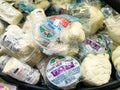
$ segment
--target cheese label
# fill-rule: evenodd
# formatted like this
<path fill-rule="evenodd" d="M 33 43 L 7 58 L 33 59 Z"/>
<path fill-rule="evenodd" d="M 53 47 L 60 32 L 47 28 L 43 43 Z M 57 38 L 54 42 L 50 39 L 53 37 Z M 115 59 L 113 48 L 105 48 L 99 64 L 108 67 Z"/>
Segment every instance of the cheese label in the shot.
<path fill-rule="evenodd" d="M 40 37 L 41 35 L 42 37 L 43 38 L 47 40 L 50 40 L 55 38 L 59 35 L 61 31 L 65 29 L 70 23 L 75 21 L 79 21 L 79 19 L 75 17 L 67 15 L 61 15 L 57 16 L 54 16 L 49 19 L 41 25 L 40 25 L 38 30 L 39 30 Z"/>
<path fill-rule="evenodd" d="M 47 78 L 49 81 L 49 82 L 58 87 L 63 88 L 68 86 L 72 84 L 77 82 L 80 77 L 80 66 L 79 62 L 75 59 L 69 56 L 64 57 L 58 56 L 59 57 L 52 58 L 49 62 L 46 69 L 46 74 Z"/>

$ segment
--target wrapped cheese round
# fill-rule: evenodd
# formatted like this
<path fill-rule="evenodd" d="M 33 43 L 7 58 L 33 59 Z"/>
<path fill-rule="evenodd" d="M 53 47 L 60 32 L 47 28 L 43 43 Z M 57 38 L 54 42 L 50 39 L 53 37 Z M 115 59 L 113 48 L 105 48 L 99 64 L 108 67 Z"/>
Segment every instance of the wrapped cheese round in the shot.
<path fill-rule="evenodd" d="M 30 65 L 33 66 L 39 61 L 42 56 L 42 54 L 39 49 L 34 43 L 32 39 L 31 41 L 31 37 L 29 40 L 29 36 L 23 33 L 23 30 L 18 27 L 19 26 L 13 25 L 11 25 L 6 28 L 6 32 L 2 35 L 1 42 L 2 45 L 5 49 L 5 51 L 8 55 L 13 56 L 21 61 L 26 62 Z"/>
<path fill-rule="evenodd" d="M 40 24 L 38 23 L 35 27 L 35 29 L 33 29 L 33 36 L 36 42 L 42 49 L 45 54 L 50 55 L 56 54 L 61 55 L 67 55 L 69 53 L 73 53 L 71 54 L 78 52 L 78 42 L 82 42 L 85 38 L 85 33 L 84 33 L 82 25 L 79 23 L 79 19 L 75 17 L 68 15 L 59 15 L 57 16 L 53 16 L 46 20 L 44 23 Z"/>
<path fill-rule="evenodd" d="M 45 58 L 42 60 L 40 62 L 37 66 L 40 71 L 42 74 L 45 80 L 45 83 L 49 86 L 54 89 L 62 88 L 63 89 L 71 89 L 75 88 L 76 84 L 78 83 L 81 76 L 80 64 L 79 63 L 75 58 L 68 56 L 65 57 L 61 56 L 57 56 L 55 57 L 51 57 Z"/>
<path fill-rule="evenodd" d="M 110 17 L 105 20 L 105 25 L 106 23 L 107 30 L 111 38 L 116 42 L 120 44 L 120 29 L 119 31 L 120 25 L 120 14 L 112 17 Z"/>
<path fill-rule="evenodd" d="M 85 30 L 86 35 L 90 35 L 96 33 L 98 29 L 102 27 L 103 25 L 103 21 L 104 17 L 101 11 L 96 7 L 92 6 L 82 3 L 78 4 L 74 4 L 70 5 L 67 9 L 68 14 L 72 15 L 79 18 L 80 20 L 80 21 L 84 27 L 84 32 Z"/>
<path fill-rule="evenodd" d="M 98 54 L 96 55 L 92 54 L 88 54 L 86 58 L 85 58 L 81 64 L 81 74 L 82 72 L 83 81 L 89 85 L 94 86 L 98 86 L 108 83 L 110 79 L 111 71 L 111 64 L 109 60 L 109 55 L 107 54 Z"/>
<path fill-rule="evenodd" d="M 13 57 L 10 58 L 10 59 L 6 64 L 2 72 L 5 74 L 6 74 L 14 78 L 23 82 L 29 83 L 30 84 L 34 84 L 38 83 L 38 82 L 40 78 L 40 72 L 39 74 L 38 70 L 32 68 L 28 65 L 24 63 L 21 62 Z"/>
<path fill-rule="evenodd" d="M 22 18 L 22 13 L 20 12 L 8 3 L 2 0 L 0 0 L 0 19 L 1 19 L 5 21 L 10 24 L 18 24 Z"/>
<path fill-rule="evenodd" d="M 83 41 L 85 42 L 80 43 L 79 50 L 79 54 L 80 60 L 83 60 L 87 55 L 92 53 L 95 54 L 103 53 L 107 53 L 111 55 L 112 51 L 112 42 L 113 44 L 112 40 L 107 36 L 109 35 L 100 34 L 96 34 L 98 35 L 92 35 L 88 37 Z"/>

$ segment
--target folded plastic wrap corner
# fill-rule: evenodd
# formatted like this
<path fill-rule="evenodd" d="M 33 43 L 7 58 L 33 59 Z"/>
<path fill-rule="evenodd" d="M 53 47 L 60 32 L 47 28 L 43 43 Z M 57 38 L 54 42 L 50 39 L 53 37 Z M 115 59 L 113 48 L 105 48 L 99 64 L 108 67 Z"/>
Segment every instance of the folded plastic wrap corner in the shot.
<path fill-rule="evenodd" d="M 24 32 L 30 34 L 30 36 L 32 34 L 32 30 L 35 25 L 39 23 L 40 24 L 42 24 L 45 20 L 46 22 L 47 18 L 45 14 L 43 9 L 36 9 L 34 10 L 28 15 L 26 20 L 23 26 L 23 28 Z M 33 36 L 31 36 L 31 37 L 32 37 Z"/>
<path fill-rule="evenodd" d="M 33 31 L 33 36 L 37 44 L 43 49 L 43 53 L 47 54 L 48 55 L 58 54 L 59 55 L 69 55 L 67 54 L 73 55 L 77 53 L 78 51 L 78 42 L 80 42 L 84 41 L 85 37 L 85 33 L 84 33 L 82 25 L 79 23 L 79 19 L 75 17 L 68 15 L 60 15 L 56 16 L 53 16 L 47 19 L 46 21 L 41 24 L 38 23 L 34 28 Z"/>
<path fill-rule="evenodd" d="M 33 66 L 41 59 L 42 55 L 42 54 L 39 49 L 39 47 L 37 47 L 31 39 L 31 37 L 29 40 L 29 36 L 23 33 L 23 30 L 18 27 L 19 26 L 14 25 L 10 25 L 6 28 L 6 32 L 2 35 L 1 42 L 2 45 L 5 49 L 5 53 L 7 53 L 9 55 L 14 57 L 23 62 L 25 62 L 32 66 Z"/>
<path fill-rule="evenodd" d="M 106 19 L 105 22 L 107 29 L 108 32 L 111 38 L 112 39 L 116 42 L 120 44 L 120 14 L 119 14 L 115 16 L 112 16 Z"/>
<path fill-rule="evenodd" d="M 92 35 L 87 37 L 81 44 L 80 42 L 79 51 L 79 59 L 82 61 L 87 55 L 92 53 L 93 54 L 108 53 L 110 56 L 112 53 L 112 48 L 113 42 L 109 37 L 109 35 L 101 34 L 95 34 L 97 35 Z"/>
<path fill-rule="evenodd" d="M 40 78 L 40 72 L 39 74 L 38 70 L 34 69 L 28 65 L 24 63 L 20 62 L 20 61 L 13 57 L 12 56 L 6 64 L 3 70 L 2 69 L 2 73 L 6 74 L 10 76 L 11 76 L 11 77 L 23 82 L 31 84 L 37 84 Z"/>
<path fill-rule="evenodd" d="M 98 86 L 108 83 L 110 79 L 111 73 L 111 68 L 112 70 L 111 64 L 109 60 L 109 55 L 107 54 L 98 54 L 96 55 L 92 54 L 88 54 L 86 58 L 85 58 L 81 64 L 81 70 L 83 81 L 89 85 L 94 86 Z"/>
<path fill-rule="evenodd" d="M 74 16 L 79 18 L 82 25 L 83 25 L 84 29 L 85 32 L 87 36 L 93 34 L 97 32 L 97 30 L 103 26 L 103 21 L 104 17 L 102 13 L 97 7 L 91 6 L 85 3 L 82 3 L 78 4 L 70 4 L 72 5 L 68 6 L 67 13 Z"/>
<path fill-rule="evenodd" d="M 69 56 L 64 57 L 62 56 L 58 56 L 54 57 L 45 57 L 45 58 L 41 60 L 39 64 L 37 64 L 38 69 L 40 70 L 41 74 L 43 77 L 45 81 L 46 85 L 48 85 L 50 88 L 55 89 L 64 89 L 66 90 L 75 88 L 80 79 L 81 75 L 80 65 L 78 61 L 74 58 Z"/>
<path fill-rule="evenodd" d="M 17 87 L 13 85 L 8 84 L 0 83 L 0 90 L 17 90 Z"/>
<path fill-rule="evenodd" d="M 8 3 L 3 0 L 0 0 L 0 19 L 4 20 L 5 21 L 10 24 L 18 24 L 22 18 L 22 13 L 20 12 Z"/>

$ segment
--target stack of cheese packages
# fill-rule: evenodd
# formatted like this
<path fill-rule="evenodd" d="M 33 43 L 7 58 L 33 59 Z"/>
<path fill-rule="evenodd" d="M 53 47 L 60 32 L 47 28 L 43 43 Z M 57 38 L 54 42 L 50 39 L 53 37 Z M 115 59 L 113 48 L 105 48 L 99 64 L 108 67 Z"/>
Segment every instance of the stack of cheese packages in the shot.
<path fill-rule="evenodd" d="M 119 65 L 120 64 L 119 59 L 119 42 L 120 44 L 119 37 L 119 29 L 120 15 L 114 16 L 109 16 L 108 18 L 104 18 L 104 16 L 100 9 L 100 7 L 96 6 L 81 2 L 77 3 L 80 0 L 0 0 L 0 68 L 1 72 L 10 76 L 22 82 L 35 85 L 41 82 L 40 80 L 43 78 L 45 84 L 51 89 L 62 89 L 67 90 L 71 89 L 76 88 L 76 86 L 79 82 L 83 82 L 87 85 L 94 86 L 99 86 L 108 83 L 111 77 L 111 69 L 112 67 L 110 61 L 111 57 L 117 71 L 117 75 L 119 75 L 120 68 Z M 99 31 L 102 29 L 103 32 Z M 106 28 L 108 30 L 103 30 Z M 114 46 L 111 45 L 114 44 Z"/>

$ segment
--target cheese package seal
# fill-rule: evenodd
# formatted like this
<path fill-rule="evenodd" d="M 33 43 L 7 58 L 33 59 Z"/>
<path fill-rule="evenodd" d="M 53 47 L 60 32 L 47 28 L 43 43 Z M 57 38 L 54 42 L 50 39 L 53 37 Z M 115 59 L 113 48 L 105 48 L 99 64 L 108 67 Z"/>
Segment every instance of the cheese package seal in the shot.
<path fill-rule="evenodd" d="M 34 69 L 28 65 L 24 63 L 20 62 L 20 61 L 13 57 L 10 58 L 10 59 L 6 64 L 2 72 L 5 74 L 6 74 L 20 81 L 25 82 L 31 84 L 37 84 L 40 78 L 40 72 L 39 74 L 38 70 Z"/>
<path fill-rule="evenodd" d="M 39 61 L 42 56 L 42 54 L 39 49 L 34 43 L 31 39 L 31 37 L 29 40 L 29 36 L 23 33 L 23 30 L 18 27 L 19 26 L 13 25 L 11 25 L 7 27 L 6 30 L 6 31 L 3 35 L 1 39 L 1 43 L 4 48 L 5 48 L 5 52 L 9 55 L 14 57 L 23 62 L 25 62 L 32 66 L 33 66 Z"/>
<path fill-rule="evenodd" d="M 4 20 L 5 21 L 10 24 L 18 24 L 22 18 L 22 13 L 20 12 L 11 5 L 8 3 L 2 0 L 0 0 L 0 19 Z"/>
<path fill-rule="evenodd" d="M 104 17 L 102 13 L 97 7 L 88 5 L 89 4 L 84 3 L 81 3 L 77 4 L 70 4 L 67 9 L 67 13 L 74 16 L 79 18 L 80 19 L 80 23 L 83 25 L 85 33 L 86 33 L 86 36 L 93 34 L 95 34 L 99 28 L 101 28 L 103 24 L 103 21 Z"/>
<path fill-rule="evenodd" d="M 44 58 L 43 62 L 42 59 L 39 64 L 37 66 L 40 71 L 42 74 L 47 85 L 50 87 L 55 89 L 59 88 L 66 89 L 71 89 L 75 88 L 75 87 L 79 81 L 81 76 L 80 64 L 79 63 L 75 58 L 68 56 L 65 57 L 61 56 L 55 56 L 57 57 L 52 57 Z"/>
<path fill-rule="evenodd" d="M 92 53 L 92 54 L 107 53 L 110 55 L 112 54 L 112 43 L 113 43 L 111 39 L 106 35 L 100 34 L 96 34 L 98 35 L 92 35 L 88 37 L 81 43 L 80 42 L 79 52 L 79 56 L 80 60 L 83 60 L 87 55 Z"/>
<path fill-rule="evenodd" d="M 79 19 L 75 17 L 68 15 L 59 15 L 57 16 L 53 16 L 46 20 L 43 24 L 39 24 L 35 26 L 35 29 L 33 29 L 33 36 L 37 44 L 43 49 L 43 53 L 47 54 L 48 55 L 52 55 L 56 54 L 61 55 L 67 55 L 68 53 L 72 53 L 73 50 L 73 53 L 77 53 L 78 51 L 78 44 L 76 43 L 81 42 L 85 39 L 85 33 L 84 33 L 82 25 L 79 23 Z"/>

